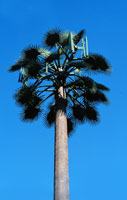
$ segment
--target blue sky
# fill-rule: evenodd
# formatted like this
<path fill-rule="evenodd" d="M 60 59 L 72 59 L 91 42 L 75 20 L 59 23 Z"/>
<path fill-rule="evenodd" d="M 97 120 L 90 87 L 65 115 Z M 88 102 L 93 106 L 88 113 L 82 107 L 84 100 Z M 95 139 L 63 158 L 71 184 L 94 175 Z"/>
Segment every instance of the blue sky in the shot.
<path fill-rule="evenodd" d="M 126 76 L 127 72 L 126 61 L 126 51 L 127 31 L 126 24 L 127 16 L 126 11 L 127 3 L 123 0 L 119 1 L 109 0 L 105 1 L 99 0 L 84 1 L 66 0 L 62 1 L 54 0 L 38 0 L 34 1 L 22 0 L 0 0 L 0 47 L 2 56 L 0 62 L 1 68 L 0 89 L 1 93 L 0 100 L 1 105 L 0 126 L 0 200 L 29 200 L 49 200 L 53 199 L 53 178 L 54 134 L 54 128 L 48 129 L 43 124 L 43 117 L 32 123 L 23 123 L 20 119 L 21 108 L 16 105 L 13 96 L 14 92 L 21 85 L 17 82 L 18 78 L 18 73 L 8 73 L 7 71 L 10 65 L 14 64 L 16 60 L 20 55 L 22 49 L 30 44 L 41 44 L 44 33 L 49 29 L 58 27 L 64 30 L 69 30 L 78 31 L 85 28 L 89 42 L 89 51 L 95 53 L 99 53 L 105 56 L 110 62 L 113 68 L 113 72 L 110 76 L 100 75 L 95 76 L 95 80 L 108 86 L 112 89 L 107 95 L 110 100 L 110 105 L 106 106 L 102 105 L 97 108 L 100 112 L 101 120 L 99 124 L 95 126 L 87 124 L 78 126 L 74 134 L 69 140 L 69 158 L 70 192 L 70 200 L 75 200 L 79 199 L 88 200 L 127 200 L 127 194 L 127 121 L 126 116 L 127 108 L 126 104 L 127 100 L 127 81 Z"/>

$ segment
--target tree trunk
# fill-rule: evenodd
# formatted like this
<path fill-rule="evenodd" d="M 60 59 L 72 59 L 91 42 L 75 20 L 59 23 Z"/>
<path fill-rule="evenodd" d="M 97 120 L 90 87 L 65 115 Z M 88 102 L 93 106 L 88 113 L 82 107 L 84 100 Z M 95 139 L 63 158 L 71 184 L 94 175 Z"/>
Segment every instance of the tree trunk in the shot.
<path fill-rule="evenodd" d="M 69 183 L 68 164 L 68 143 L 67 126 L 66 107 L 66 93 L 62 85 L 58 90 L 58 94 L 56 97 L 56 107 L 57 105 L 56 111 L 56 115 L 55 134 L 55 147 L 54 166 L 54 200 L 69 200 Z"/>

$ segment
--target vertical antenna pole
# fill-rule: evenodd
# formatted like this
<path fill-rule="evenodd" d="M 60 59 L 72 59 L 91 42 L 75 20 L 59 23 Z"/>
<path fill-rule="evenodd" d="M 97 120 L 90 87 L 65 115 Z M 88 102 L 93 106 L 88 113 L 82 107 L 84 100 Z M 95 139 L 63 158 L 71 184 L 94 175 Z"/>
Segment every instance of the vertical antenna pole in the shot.
<path fill-rule="evenodd" d="M 72 34 L 73 33 L 69 32 L 69 41 L 70 49 L 73 53 L 74 51 L 74 42 L 73 41 Z"/>
<path fill-rule="evenodd" d="M 88 57 L 88 42 L 87 35 L 85 41 L 86 39 L 86 54 Z"/>
<path fill-rule="evenodd" d="M 86 57 L 85 47 L 85 43 L 83 39 L 82 39 L 83 51 L 83 57 Z"/>

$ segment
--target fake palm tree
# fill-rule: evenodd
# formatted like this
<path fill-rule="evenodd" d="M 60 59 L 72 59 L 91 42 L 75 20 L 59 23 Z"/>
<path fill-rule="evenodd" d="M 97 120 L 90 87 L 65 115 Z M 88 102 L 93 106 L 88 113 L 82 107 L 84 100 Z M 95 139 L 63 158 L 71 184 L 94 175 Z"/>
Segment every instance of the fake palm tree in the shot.
<path fill-rule="evenodd" d="M 67 139 L 70 135 L 78 122 L 82 123 L 87 121 L 90 122 L 95 123 L 99 121 L 98 113 L 95 106 L 99 103 L 103 103 L 107 104 L 108 100 L 104 93 L 104 92 L 110 90 L 105 86 L 96 82 L 88 76 L 89 72 L 100 73 L 110 73 L 111 67 L 103 56 L 96 54 L 88 54 L 88 47 L 87 36 L 84 41 L 85 30 L 81 30 L 77 35 L 75 32 L 64 32 L 57 30 L 52 30 L 47 32 L 44 38 L 45 49 L 37 46 L 32 46 L 23 50 L 22 55 L 17 61 L 16 64 L 10 67 L 9 71 L 12 72 L 19 70 L 19 82 L 23 84 L 20 89 L 16 92 L 15 97 L 16 101 L 23 107 L 23 120 L 33 120 L 37 118 L 41 112 L 44 113 L 43 109 L 43 105 L 45 101 L 52 97 L 54 102 L 50 103 L 45 118 L 49 126 L 55 123 L 55 143 L 54 174 L 54 200 L 69 200 L 69 188 L 68 165 L 68 148 Z"/>

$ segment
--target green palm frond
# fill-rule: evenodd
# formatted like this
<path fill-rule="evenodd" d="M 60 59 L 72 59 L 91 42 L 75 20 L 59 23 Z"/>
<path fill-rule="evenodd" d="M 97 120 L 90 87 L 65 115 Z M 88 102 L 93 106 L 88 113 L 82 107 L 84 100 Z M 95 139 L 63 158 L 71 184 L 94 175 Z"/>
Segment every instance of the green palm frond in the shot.
<path fill-rule="evenodd" d="M 31 98 L 33 94 L 33 88 L 31 85 L 30 87 L 24 86 L 25 87 L 21 87 L 16 93 L 14 97 L 15 97 L 17 103 L 18 103 L 22 105 L 26 104 Z"/>
<path fill-rule="evenodd" d="M 20 57 L 16 62 L 18 64 L 23 68 L 25 68 L 29 63 L 30 61 L 31 60 L 24 57 Z"/>
<path fill-rule="evenodd" d="M 23 112 L 22 120 L 23 119 L 25 121 L 31 121 L 37 119 L 41 113 L 41 111 L 40 107 L 26 106 L 25 105 Z"/>
<path fill-rule="evenodd" d="M 96 92 L 92 92 L 89 90 L 88 89 L 84 95 L 85 101 L 85 103 L 87 99 L 88 102 L 94 102 L 98 103 L 102 102 L 103 103 L 108 104 L 109 102 L 106 96 L 105 95 L 105 94 L 98 90 Z"/>
<path fill-rule="evenodd" d="M 85 30 L 81 30 L 79 33 L 74 36 L 73 40 L 75 44 L 79 43 L 80 41 L 83 37 L 85 33 Z"/>
<path fill-rule="evenodd" d="M 24 68 L 25 69 L 25 73 L 29 75 L 31 77 L 36 77 L 40 72 L 43 67 L 44 69 L 46 65 L 44 60 L 43 60 L 40 62 L 39 60 L 29 59 L 28 59 L 24 57 L 25 58 L 20 58 L 17 62 L 20 67 L 20 68 Z"/>
<path fill-rule="evenodd" d="M 110 89 L 102 84 L 96 83 L 96 85 L 99 90 L 110 91 Z"/>
<path fill-rule="evenodd" d="M 52 53 L 48 56 L 45 58 L 45 61 L 48 63 L 52 63 L 54 61 L 59 59 L 60 58 L 60 54 L 57 52 L 53 52 L 55 53 Z"/>
<path fill-rule="evenodd" d="M 83 122 L 85 118 L 85 108 L 84 108 L 79 105 L 76 105 L 72 106 L 72 109 L 74 118 L 81 122 Z"/>
<path fill-rule="evenodd" d="M 73 61 L 69 62 L 69 63 L 67 67 L 69 68 L 70 67 L 74 67 L 78 69 L 85 69 L 86 65 L 87 64 L 83 61 Z"/>
<path fill-rule="evenodd" d="M 50 107 L 49 105 L 49 111 L 46 115 L 46 121 L 48 126 L 50 127 L 55 121 L 56 114 L 54 113 L 56 113 L 56 109 L 55 105 L 51 105 Z"/>
<path fill-rule="evenodd" d="M 93 79 L 88 77 L 89 76 L 84 77 L 86 76 L 82 76 L 81 79 L 84 83 L 85 84 L 85 88 L 90 89 L 96 90 L 96 85 Z"/>
<path fill-rule="evenodd" d="M 13 72 L 21 69 L 21 65 L 18 63 L 16 64 L 11 66 L 8 70 L 9 72 Z"/>
<path fill-rule="evenodd" d="M 52 53 L 46 49 L 40 48 L 39 49 L 40 55 L 42 55 L 43 57 L 47 57 Z"/>
<path fill-rule="evenodd" d="M 87 57 L 84 57 L 84 60 L 86 64 L 86 69 L 88 70 L 92 70 L 100 72 L 107 72 L 105 73 L 111 72 L 111 67 L 107 60 L 101 55 L 96 54 L 92 54 Z"/>
<path fill-rule="evenodd" d="M 60 43 L 62 46 L 63 47 L 70 45 L 69 44 L 69 32 L 63 32 L 65 33 L 61 33 L 60 36 Z"/>
<path fill-rule="evenodd" d="M 40 105 L 40 104 L 42 100 L 39 96 L 35 95 L 34 94 L 26 104 L 28 106 L 34 107 Z"/>
<path fill-rule="evenodd" d="M 36 60 L 39 55 L 40 55 L 39 48 L 37 47 L 29 47 L 23 50 L 23 54 L 26 59 L 30 59 L 31 61 L 31 59 Z"/>
<path fill-rule="evenodd" d="M 72 118 L 67 118 L 67 125 L 68 133 L 68 137 L 71 137 L 75 127 L 74 120 L 73 122 Z"/>
<path fill-rule="evenodd" d="M 42 100 L 36 93 L 35 88 L 34 90 L 33 86 L 24 86 L 20 88 L 16 93 L 14 97 L 15 97 L 16 101 L 19 105 L 26 105 L 35 106 L 39 105 L 39 104 Z"/>
<path fill-rule="evenodd" d="M 57 29 L 53 30 L 51 30 L 46 33 L 44 41 L 44 44 L 49 47 L 52 48 L 58 43 L 60 42 L 60 35 L 61 31 Z"/>
<path fill-rule="evenodd" d="M 85 109 L 85 118 L 88 122 L 95 123 L 99 122 L 99 115 L 96 109 L 93 107 L 89 105 L 87 105 Z"/>
<path fill-rule="evenodd" d="M 31 60 L 28 65 L 24 66 L 27 68 L 27 72 L 30 77 L 36 77 L 40 72 L 42 68 L 46 66 L 44 62 L 42 63 L 41 63 L 37 61 Z"/>
<path fill-rule="evenodd" d="M 76 88 L 83 89 L 83 88 L 86 89 L 93 90 L 91 91 L 96 91 L 97 90 L 96 83 L 93 81 L 94 80 L 88 77 L 82 76 L 81 77 L 77 77 L 79 78 L 77 79 L 73 81 L 72 81 L 65 86 L 70 87 L 71 87 L 71 86 Z"/>
<path fill-rule="evenodd" d="M 81 79 L 76 79 L 78 80 L 74 80 L 66 84 L 66 88 L 70 88 L 70 87 L 74 88 L 78 87 L 79 88 L 83 88 L 84 86 L 84 81 Z"/>

